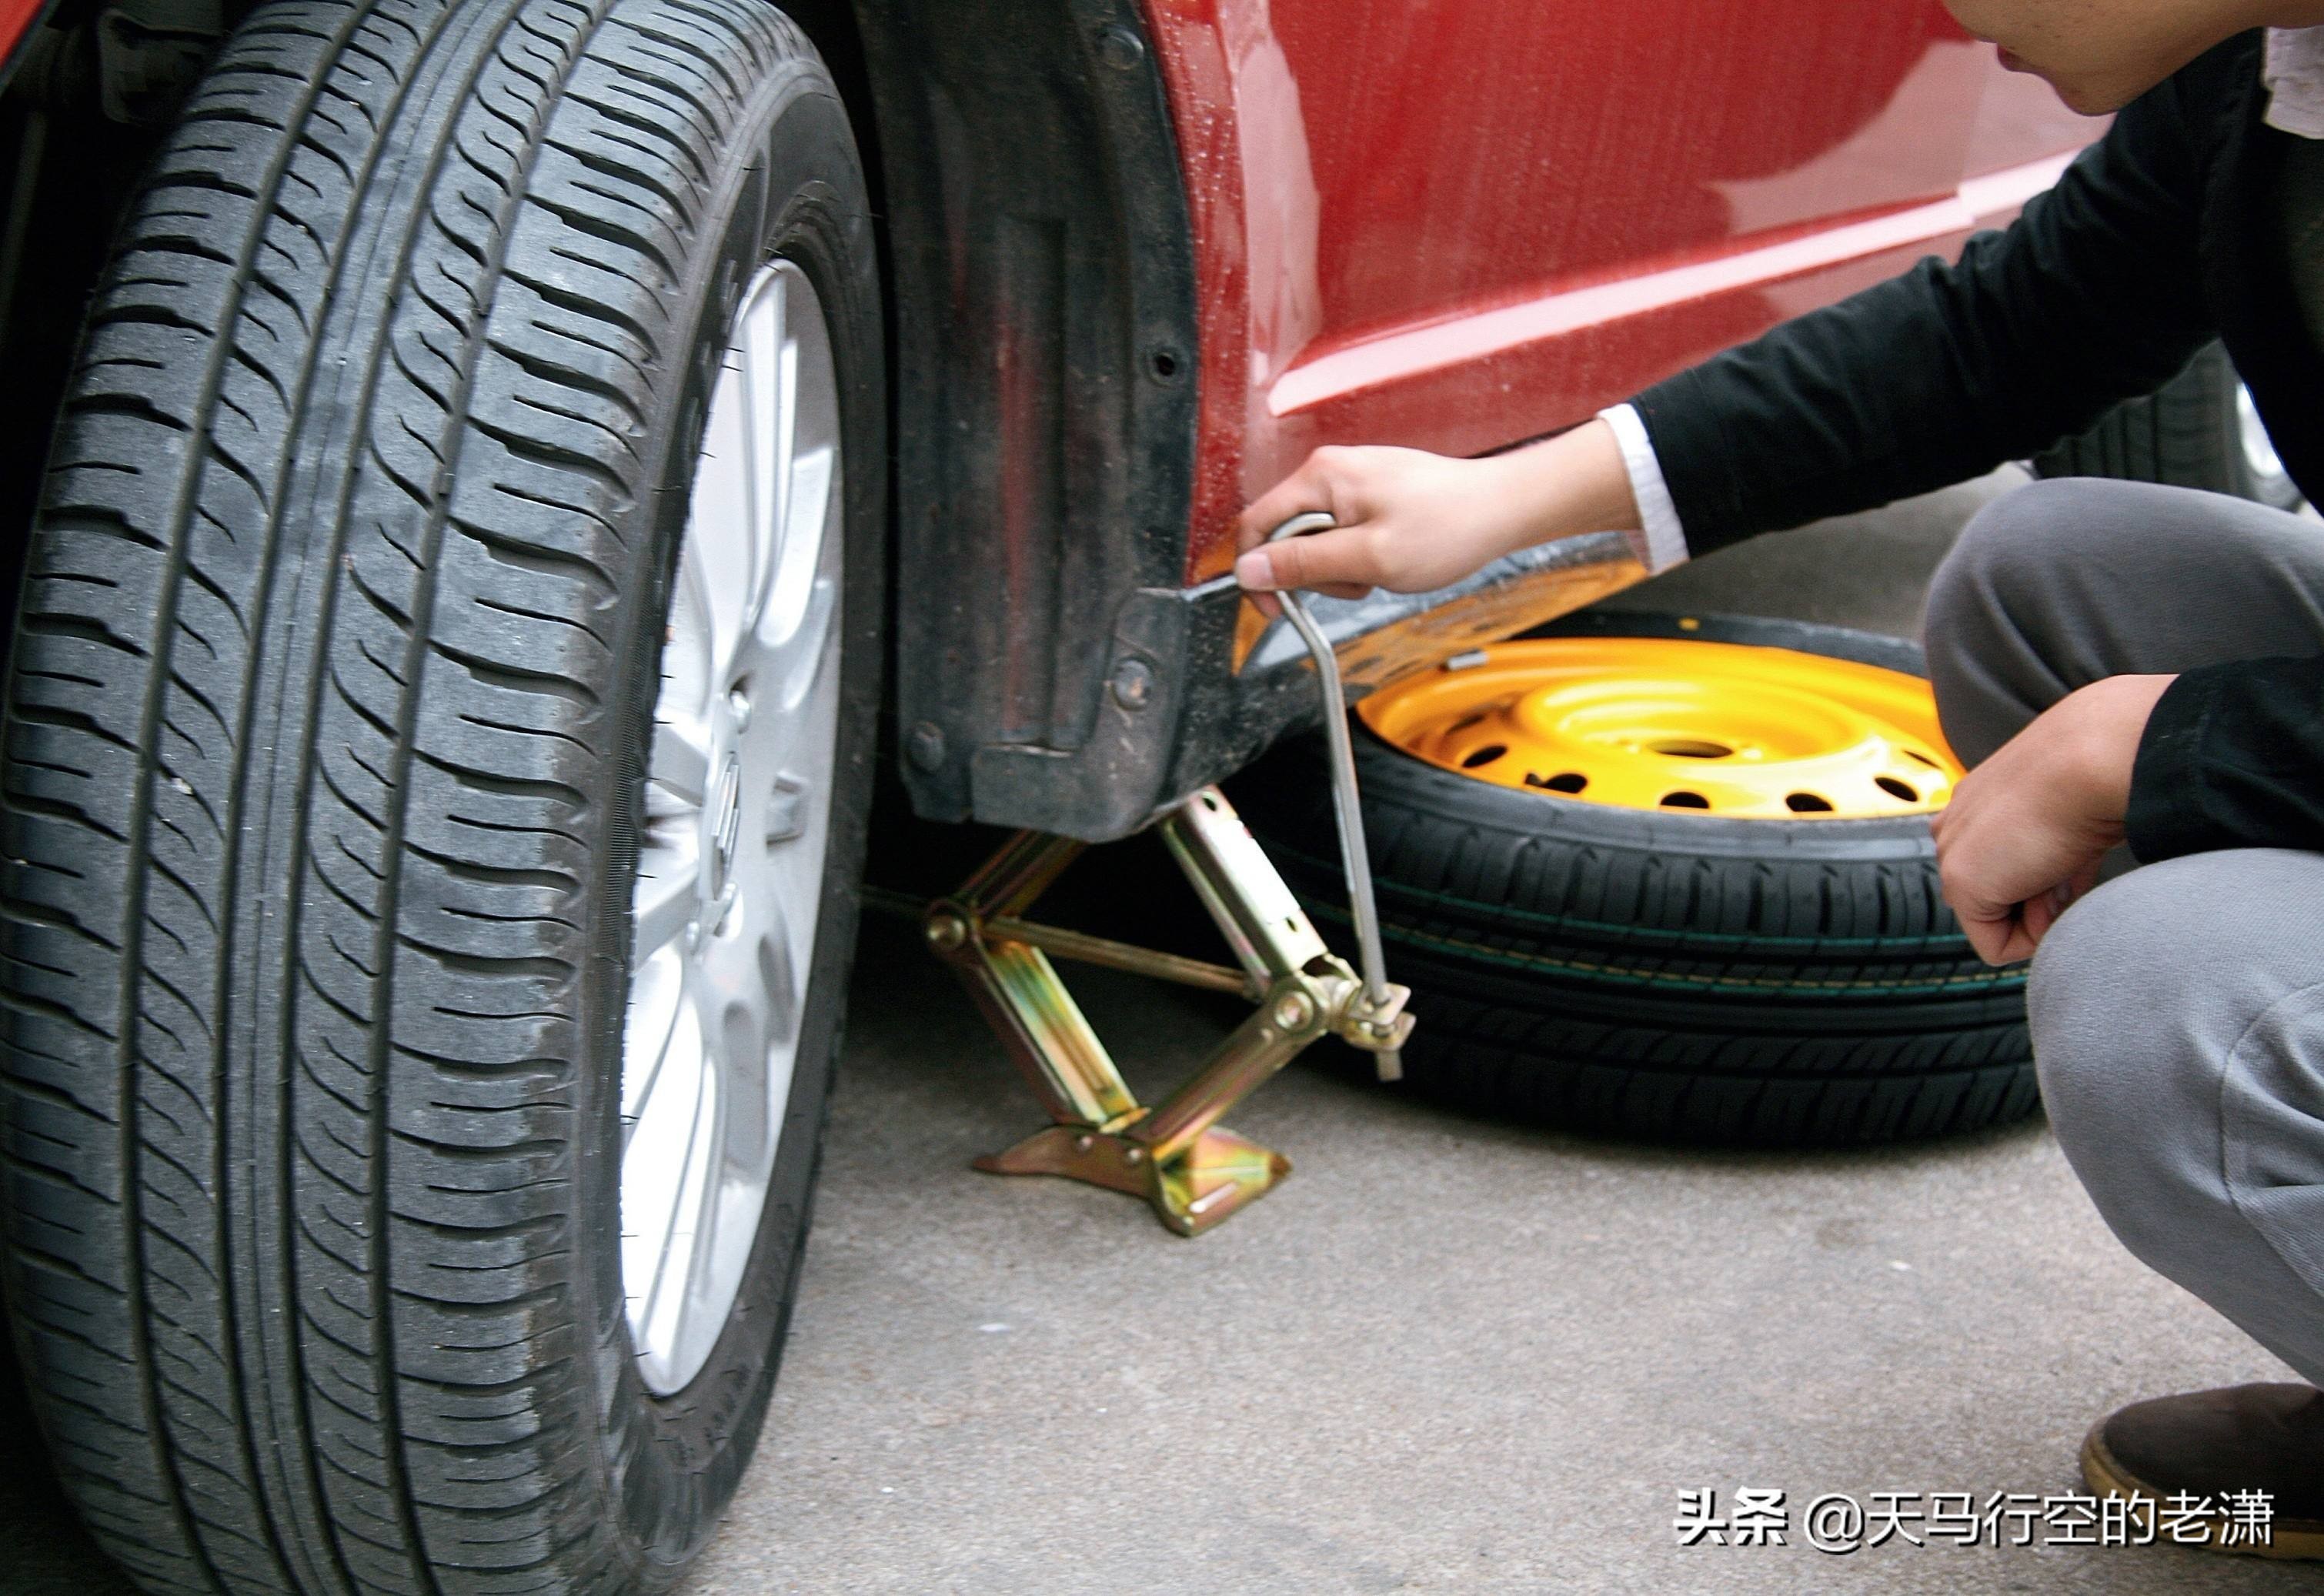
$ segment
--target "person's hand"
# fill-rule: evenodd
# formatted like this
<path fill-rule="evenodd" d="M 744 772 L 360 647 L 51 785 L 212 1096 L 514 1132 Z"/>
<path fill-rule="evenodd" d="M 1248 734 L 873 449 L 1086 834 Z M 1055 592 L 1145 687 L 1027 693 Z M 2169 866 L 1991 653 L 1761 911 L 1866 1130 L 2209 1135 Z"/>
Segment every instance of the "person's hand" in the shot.
<path fill-rule="evenodd" d="M 1415 449 L 1380 447 L 1325 447 L 1246 510 L 1239 520 L 1237 579 L 1265 612 L 1275 614 L 1274 589 L 1307 588 L 1337 597 L 1360 597 L 1374 587 L 1418 593 L 1451 585 L 1513 549 L 1573 532 L 1634 529 L 1637 516 L 1618 444 L 1605 422 L 1596 422 L 1527 449 L 1480 459 L 1460 459 Z M 1339 524 L 1333 530 L 1271 545 L 1265 541 L 1274 530 L 1297 514 L 1326 512 Z"/>
<path fill-rule="evenodd" d="M 2002 964 L 2028 959 L 2066 907 L 2092 887 L 2102 854 L 2122 841 L 2135 754 L 2152 709 L 2175 676 L 2121 676 L 2102 680 L 2069 694 L 1964 779 L 1932 823 L 1944 895 L 1974 948 L 1987 964 Z"/>

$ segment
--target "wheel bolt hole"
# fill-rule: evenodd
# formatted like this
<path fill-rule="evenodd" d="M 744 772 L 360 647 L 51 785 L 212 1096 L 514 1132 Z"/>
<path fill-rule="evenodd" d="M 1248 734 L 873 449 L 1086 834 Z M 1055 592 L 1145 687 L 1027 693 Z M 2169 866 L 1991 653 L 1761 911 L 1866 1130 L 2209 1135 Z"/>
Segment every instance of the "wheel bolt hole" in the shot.
<path fill-rule="evenodd" d="M 1883 775 L 1876 778 L 1875 782 L 1882 790 L 1904 802 L 1911 803 L 1919 802 L 1920 795 L 1916 789 L 1904 781 L 1889 776 Z"/>
<path fill-rule="evenodd" d="M 1695 810 L 1708 810 L 1711 807 L 1709 800 L 1702 795 L 1692 791 L 1679 790 L 1665 795 L 1660 801 L 1660 807 Z"/>
<path fill-rule="evenodd" d="M 1790 810 L 1796 813 L 1830 813 L 1834 811 L 1834 806 L 1828 800 L 1817 795 L 1805 792 L 1796 792 L 1787 795 L 1784 802 Z"/>
<path fill-rule="evenodd" d="M 1461 761 L 1463 770 L 1474 770 L 1490 764 L 1503 757 L 1508 752 L 1505 744 L 1489 744 L 1472 752 Z"/>
<path fill-rule="evenodd" d="M 1579 794 L 1588 787 L 1588 778 L 1577 772 L 1564 772 L 1554 776 L 1545 778 L 1536 773 L 1528 773 L 1525 779 L 1527 784 L 1537 789 L 1568 794 Z"/>
<path fill-rule="evenodd" d="M 1699 760 L 1713 760 L 1731 757 L 1735 752 L 1731 746 L 1706 740 L 1675 738 L 1657 741 L 1649 745 L 1654 752 L 1668 756 Z"/>

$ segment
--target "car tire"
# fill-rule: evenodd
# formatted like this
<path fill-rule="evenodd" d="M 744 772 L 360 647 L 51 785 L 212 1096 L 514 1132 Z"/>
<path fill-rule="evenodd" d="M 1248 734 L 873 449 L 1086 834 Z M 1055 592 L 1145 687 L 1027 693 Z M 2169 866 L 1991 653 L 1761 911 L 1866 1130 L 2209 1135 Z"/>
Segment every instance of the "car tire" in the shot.
<path fill-rule="evenodd" d="M 2089 431 L 2045 451 L 2032 463 L 2037 477 L 2089 476 L 2154 483 L 2226 494 L 2290 512 L 2301 508 L 2305 497 L 2285 469 L 2223 346 L 2214 343 L 2199 353 L 2185 371 L 2153 394 L 2118 405 Z"/>
<path fill-rule="evenodd" d="M 2024 1116 L 2038 1102 L 2023 1010 L 2024 970 L 1991 970 L 1978 961 L 1941 899 L 1926 817 L 1759 819 L 1626 808 L 1477 780 L 1414 758 L 1376 737 L 1357 719 L 1360 785 L 1391 978 L 1410 987 L 1417 1028 L 1404 1057 L 1406 1088 L 1472 1112 L 1559 1128 L 1646 1139 L 1759 1147 L 1852 1145 L 1960 1132 Z M 1347 911 L 1319 737 L 1289 742 L 1232 783 L 1233 800 L 1310 911 L 1346 940 Z M 1917 649 L 1898 641 L 1812 623 L 1738 618 L 1589 614 L 1532 635 L 1659 636 L 1786 649 L 1923 673 Z"/>
<path fill-rule="evenodd" d="M 772 6 L 734 0 L 288 0 L 254 12 L 216 60 L 127 215 L 63 409 L 32 539 L 6 696 L 0 850 L 0 1209 L 9 1312 L 30 1394 L 68 1491 L 106 1550 L 151 1592 L 661 1591 L 677 1582 L 733 1492 L 763 1422 L 798 1272 L 854 930 L 882 652 L 886 401 L 881 306 L 863 172 L 833 81 L 803 36 Z M 655 1114 L 695 1127 L 672 1185 Z M 684 962 L 675 1006 L 648 1004 L 668 955 Z M 664 1227 L 659 1250 L 624 1250 L 641 1210 Z"/>

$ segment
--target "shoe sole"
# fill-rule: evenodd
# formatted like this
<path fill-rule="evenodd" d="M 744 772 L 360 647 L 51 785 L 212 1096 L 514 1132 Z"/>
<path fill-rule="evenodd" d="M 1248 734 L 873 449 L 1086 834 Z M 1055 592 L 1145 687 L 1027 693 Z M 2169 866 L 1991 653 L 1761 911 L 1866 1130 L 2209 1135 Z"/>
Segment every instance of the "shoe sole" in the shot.
<path fill-rule="evenodd" d="M 2202 1538 L 2179 1538 L 2176 1534 L 2166 1543 L 2231 1554 L 2287 1561 L 2324 1560 L 2324 1523 L 2279 1519 L 2273 1523 L 2269 1545 L 2218 1544 L 2216 1522 L 2204 1523 Z M 2144 1509 L 2143 1527 L 2152 1527 L 2157 1505 L 2164 1494 L 2139 1479 L 2116 1460 L 2102 1440 L 2103 1420 L 2090 1431 L 2080 1452 L 2080 1471 L 2087 1487 L 2095 1495 L 2115 1494 L 2135 1500 Z"/>

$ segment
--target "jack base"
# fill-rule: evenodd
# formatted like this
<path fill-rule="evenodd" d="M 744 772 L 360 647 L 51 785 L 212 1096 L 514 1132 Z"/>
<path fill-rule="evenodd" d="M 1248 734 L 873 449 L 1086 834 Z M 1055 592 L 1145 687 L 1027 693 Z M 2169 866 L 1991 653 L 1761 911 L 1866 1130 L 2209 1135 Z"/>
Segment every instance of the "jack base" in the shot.
<path fill-rule="evenodd" d="M 1146 1198 L 1165 1227 L 1186 1237 L 1202 1233 L 1268 1192 L 1291 1173 L 1290 1160 L 1231 1131 L 1215 1128 L 1204 1132 L 1184 1153 L 1161 1163 L 1134 1137 L 1059 1125 L 1044 1129 L 1005 1152 L 975 1158 L 974 1167 L 995 1175 L 1061 1176 Z"/>

